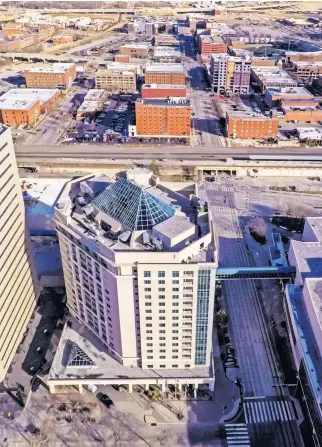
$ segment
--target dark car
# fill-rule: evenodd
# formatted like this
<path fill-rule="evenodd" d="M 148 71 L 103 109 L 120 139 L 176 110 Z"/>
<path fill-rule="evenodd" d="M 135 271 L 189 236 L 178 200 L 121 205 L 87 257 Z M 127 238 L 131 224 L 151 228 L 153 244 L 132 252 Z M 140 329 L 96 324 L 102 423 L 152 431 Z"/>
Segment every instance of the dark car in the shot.
<path fill-rule="evenodd" d="M 31 388 L 33 393 L 38 391 L 41 384 L 41 382 L 40 378 L 36 377 L 37 378 L 33 379 Z"/>
<path fill-rule="evenodd" d="M 109 396 L 103 393 L 99 392 L 96 396 L 108 409 L 112 407 L 114 405 L 113 401 L 109 398 Z"/>

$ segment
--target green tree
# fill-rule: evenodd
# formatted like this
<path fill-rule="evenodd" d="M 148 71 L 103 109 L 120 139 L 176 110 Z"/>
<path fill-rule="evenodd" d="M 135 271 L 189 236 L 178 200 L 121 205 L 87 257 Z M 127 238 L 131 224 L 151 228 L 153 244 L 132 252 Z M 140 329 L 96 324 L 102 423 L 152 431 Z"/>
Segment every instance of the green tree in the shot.
<path fill-rule="evenodd" d="M 220 310 L 216 312 L 215 311 L 214 321 L 215 325 L 217 328 L 221 328 L 226 325 L 228 321 L 228 317 L 225 311 L 221 310 Z"/>
<path fill-rule="evenodd" d="M 150 164 L 149 169 L 152 171 L 153 175 L 157 176 L 161 175 L 160 174 L 159 166 L 156 163 L 154 159 Z"/>

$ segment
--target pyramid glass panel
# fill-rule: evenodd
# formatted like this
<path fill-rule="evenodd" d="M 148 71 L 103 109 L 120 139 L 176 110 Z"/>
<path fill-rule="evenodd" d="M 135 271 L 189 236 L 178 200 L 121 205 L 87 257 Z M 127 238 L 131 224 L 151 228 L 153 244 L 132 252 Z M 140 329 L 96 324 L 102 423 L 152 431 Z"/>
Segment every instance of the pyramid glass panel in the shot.
<path fill-rule="evenodd" d="M 72 345 L 67 364 L 67 366 L 74 367 L 88 367 L 95 366 L 95 364 L 85 352 L 74 342 L 73 341 Z"/>
<path fill-rule="evenodd" d="M 120 179 L 114 184 L 109 186 L 91 202 L 92 204 L 123 224 L 128 229 L 134 231 L 150 229 L 157 224 L 173 216 L 175 212 L 171 207 L 163 202 L 159 199 L 140 187 L 124 179 Z"/>

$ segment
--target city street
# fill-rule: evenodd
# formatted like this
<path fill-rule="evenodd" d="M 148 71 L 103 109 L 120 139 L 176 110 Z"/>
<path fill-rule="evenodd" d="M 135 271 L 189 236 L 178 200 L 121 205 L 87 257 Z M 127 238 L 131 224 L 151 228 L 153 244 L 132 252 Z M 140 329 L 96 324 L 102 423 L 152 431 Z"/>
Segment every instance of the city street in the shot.
<path fill-rule="evenodd" d="M 226 307 L 229 318 L 229 334 L 231 345 L 235 351 L 239 368 L 228 369 L 227 373 L 233 379 L 237 376 L 241 377 L 244 395 L 244 409 L 245 421 L 250 427 L 250 434 L 258 444 L 267 437 L 273 446 L 303 446 L 298 426 L 296 422 L 297 415 L 286 391 L 281 386 L 283 382 L 283 375 L 276 356 L 276 350 L 272 342 L 267 323 L 259 298 L 255 282 L 251 280 L 224 281 L 223 286 Z M 205 182 L 204 185 L 210 213 L 214 222 L 215 238 L 219 255 L 219 266 L 253 266 L 253 261 L 245 245 L 242 224 L 242 215 L 239 215 L 236 205 L 234 189 L 225 179 L 217 177 L 214 182 Z M 217 198 L 219 194 L 224 196 L 223 203 L 219 208 Z"/>

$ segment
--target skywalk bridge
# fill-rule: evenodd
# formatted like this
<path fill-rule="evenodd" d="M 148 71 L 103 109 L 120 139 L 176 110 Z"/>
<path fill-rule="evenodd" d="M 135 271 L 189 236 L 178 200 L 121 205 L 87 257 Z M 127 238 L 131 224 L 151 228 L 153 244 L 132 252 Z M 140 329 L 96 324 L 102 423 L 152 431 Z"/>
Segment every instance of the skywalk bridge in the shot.
<path fill-rule="evenodd" d="M 296 269 L 292 266 L 270 267 L 218 267 L 216 271 L 216 279 L 219 280 L 257 279 L 290 279 L 295 278 L 296 273 Z"/>

